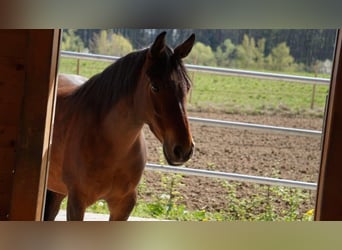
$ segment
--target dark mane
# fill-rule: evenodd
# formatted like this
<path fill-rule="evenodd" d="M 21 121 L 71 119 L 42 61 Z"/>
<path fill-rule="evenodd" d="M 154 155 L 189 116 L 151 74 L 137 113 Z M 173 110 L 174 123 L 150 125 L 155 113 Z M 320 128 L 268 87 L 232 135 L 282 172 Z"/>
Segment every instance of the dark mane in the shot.
<path fill-rule="evenodd" d="M 147 49 L 135 52 L 133 52 L 121 58 L 109 66 L 100 73 L 93 76 L 80 87 L 74 91 L 71 95 L 67 97 L 73 103 L 75 107 L 78 107 L 78 111 L 82 111 L 87 112 L 96 111 L 98 116 L 101 117 L 112 107 L 117 103 L 119 99 L 129 94 L 134 92 L 139 76 L 145 60 Z"/>

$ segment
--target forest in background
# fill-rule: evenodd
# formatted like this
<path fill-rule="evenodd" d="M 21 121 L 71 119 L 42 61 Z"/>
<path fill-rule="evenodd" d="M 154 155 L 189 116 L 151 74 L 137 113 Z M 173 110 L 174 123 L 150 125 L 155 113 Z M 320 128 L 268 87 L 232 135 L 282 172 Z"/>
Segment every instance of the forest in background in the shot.
<path fill-rule="evenodd" d="M 329 74 L 331 69 L 336 35 L 336 30 L 330 29 L 210 29 L 136 29 L 116 28 L 106 30 L 92 29 L 64 30 L 63 34 L 62 49 L 77 51 L 88 51 L 92 53 L 115 55 L 121 56 L 136 49 L 141 49 L 147 47 L 161 31 L 167 31 L 167 41 L 169 45 L 173 47 L 183 41 L 192 33 L 196 33 L 196 43 L 191 54 L 185 62 L 196 64 L 225 67 L 263 70 L 282 71 L 301 71 L 323 73 Z"/>

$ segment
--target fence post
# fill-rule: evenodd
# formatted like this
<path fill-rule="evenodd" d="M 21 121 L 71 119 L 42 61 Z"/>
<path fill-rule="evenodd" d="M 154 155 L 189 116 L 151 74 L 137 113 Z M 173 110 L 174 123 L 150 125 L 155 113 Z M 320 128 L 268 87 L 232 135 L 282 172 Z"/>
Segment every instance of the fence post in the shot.
<path fill-rule="evenodd" d="M 78 75 L 80 75 L 80 59 L 77 59 L 76 73 Z"/>
<path fill-rule="evenodd" d="M 316 88 L 316 84 L 313 84 L 312 92 L 311 105 L 310 106 L 312 110 L 314 107 L 315 96 Z"/>
<path fill-rule="evenodd" d="M 316 84 L 313 84 L 312 92 L 311 103 L 310 108 L 313 109 L 314 107 L 314 103 L 316 88 Z M 319 62 L 316 59 L 316 62 L 314 66 L 314 70 L 315 76 L 317 79 L 318 73 Z"/>
<path fill-rule="evenodd" d="M 76 70 L 76 74 L 79 75 L 80 75 L 80 60 L 78 57 L 77 61 Z M 80 52 L 80 47 L 78 50 L 79 54 Z"/>
<path fill-rule="evenodd" d="M 195 85 L 195 71 L 193 71 L 191 75 L 192 88 L 190 89 L 189 98 L 189 103 L 193 102 L 192 101 L 192 93 L 194 89 Z M 197 63 L 198 58 L 197 55 L 194 61 L 194 65 L 198 64 Z"/>

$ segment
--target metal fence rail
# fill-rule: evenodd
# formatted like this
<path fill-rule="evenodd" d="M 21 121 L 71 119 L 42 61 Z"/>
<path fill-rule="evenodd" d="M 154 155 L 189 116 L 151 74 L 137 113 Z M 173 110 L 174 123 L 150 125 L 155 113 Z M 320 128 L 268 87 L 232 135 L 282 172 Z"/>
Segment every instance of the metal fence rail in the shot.
<path fill-rule="evenodd" d="M 96 54 L 85 53 L 68 51 L 61 51 L 60 54 L 61 56 L 75 59 L 79 59 L 92 60 L 108 62 L 113 62 L 121 58 L 117 56 L 112 56 Z"/>
<path fill-rule="evenodd" d="M 330 79 L 324 78 L 309 77 L 284 74 L 280 74 L 264 72 L 244 70 L 225 68 L 206 66 L 202 66 L 196 65 L 186 64 L 187 69 L 191 71 L 196 71 L 205 72 L 223 75 L 228 75 L 249 77 L 265 79 L 281 80 L 285 81 L 289 81 L 322 85 L 330 85 Z M 66 57 L 77 59 L 97 60 L 100 61 L 113 62 L 119 59 L 121 57 L 114 56 L 100 55 L 96 54 L 84 53 L 65 51 L 61 51 L 61 56 Z"/>
<path fill-rule="evenodd" d="M 293 128 L 283 127 L 274 126 L 258 124 L 239 122 L 228 121 L 212 119 L 202 118 L 192 117 L 188 117 L 189 121 L 199 123 L 226 127 L 244 129 L 250 129 L 261 130 L 269 132 L 285 133 L 288 134 L 303 136 L 308 136 L 317 137 L 321 136 L 322 132 L 321 131 L 304 129 Z"/>
<path fill-rule="evenodd" d="M 241 181 L 255 183 L 260 184 L 275 185 L 279 185 L 293 188 L 297 188 L 313 190 L 317 190 L 317 185 L 316 183 L 296 181 L 284 179 L 281 179 L 265 177 L 247 175 L 232 173 L 230 173 L 215 171 L 196 169 L 184 167 L 178 167 L 147 163 L 146 166 L 147 169 L 164 172 L 169 172 L 183 174 L 198 176 L 218 178 L 234 181 Z"/>
<path fill-rule="evenodd" d="M 279 80 L 295 82 L 307 83 L 319 85 L 330 85 L 330 79 L 325 78 L 321 78 L 301 76 L 284 74 L 271 73 L 265 72 L 255 71 L 243 70 L 227 68 L 223 68 L 207 66 L 202 66 L 186 64 L 186 66 L 189 70 L 196 71 L 212 73 L 223 75 L 239 76 L 256 78 L 265 79 Z"/>

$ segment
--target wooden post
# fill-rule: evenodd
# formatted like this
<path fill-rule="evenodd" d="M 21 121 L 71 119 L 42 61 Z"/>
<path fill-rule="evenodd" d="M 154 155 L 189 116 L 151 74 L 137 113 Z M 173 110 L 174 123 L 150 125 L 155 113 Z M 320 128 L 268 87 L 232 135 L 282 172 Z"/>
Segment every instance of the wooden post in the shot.
<path fill-rule="evenodd" d="M 315 220 L 342 220 L 342 197 L 341 193 L 342 187 L 342 170 L 341 163 L 342 141 L 342 58 L 342 34 L 340 29 L 338 32 L 335 53 L 333 70 L 325 120 L 323 144 L 322 149 L 321 162 L 315 213 Z"/>
<path fill-rule="evenodd" d="M 14 169 L 16 150 L 18 127 L 20 120 L 20 108 L 22 104 L 22 98 L 24 91 L 21 85 L 25 78 L 24 65 L 22 54 L 25 53 L 25 45 L 26 32 L 14 32 L 6 30 L 0 30 L 0 39 L 1 43 L 0 50 L 0 119 L 0 220 L 7 220 L 9 215 L 10 207 L 11 194 L 13 182 L 13 176 L 12 172 Z"/>
<path fill-rule="evenodd" d="M 60 32 L 59 30 L 0 30 L 0 38 L 6 38 L 7 42 L 1 39 L 0 54 L 0 82 L 6 92 L 0 92 L 0 100 L 10 94 L 13 100 L 8 102 L 6 106 L 0 104 L 0 109 L 5 113 L 0 122 L 0 143 L 0 159 L 6 162 L 1 162 L 0 181 L 6 179 L 5 188 L 6 197 L 0 197 L 1 209 L 0 214 L 2 220 L 41 220 L 43 215 L 43 208 L 45 196 L 52 123 L 56 88 L 56 79 Z M 11 74 L 4 75 L 3 70 Z M 11 102 L 16 105 L 9 105 Z"/>
<path fill-rule="evenodd" d="M 313 109 L 314 107 L 315 96 L 316 90 L 316 84 L 313 84 L 312 92 L 312 96 L 310 108 Z"/>
<path fill-rule="evenodd" d="M 77 59 L 76 72 L 77 75 L 80 75 L 80 59 Z M 80 52 L 80 49 L 78 49 L 78 52 Z"/>

